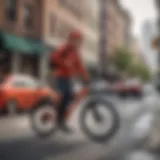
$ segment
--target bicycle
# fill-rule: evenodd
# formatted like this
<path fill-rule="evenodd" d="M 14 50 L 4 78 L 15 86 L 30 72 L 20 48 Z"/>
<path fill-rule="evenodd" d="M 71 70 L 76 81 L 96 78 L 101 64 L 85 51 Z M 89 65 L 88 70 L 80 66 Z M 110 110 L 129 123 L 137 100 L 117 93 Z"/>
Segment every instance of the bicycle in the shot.
<path fill-rule="evenodd" d="M 82 88 L 80 92 L 76 93 L 75 100 L 73 104 L 69 106 L 67 112 L 65 116 L 66 121 L 70 118 L 72 114 L 78 105 L 79 101 L 83 98 L 87 96 L 89 96 L 87 100 L 84 104 L 81 112 L 80 113 L 80 125 L 83 132 L 92 140 L 102 142 L 110 140 L 111 138 L 115 136 L 118 131 L 120 124 L 120 118 L 116 108 L 113 104 L 104 97 L 104 93 L 102 93 L 102 89 L 99 88 L 98 91 L 95 87 L 95 84 L 93 83 L 89 87 L 85 88 L 87 87 Z M 31 112 L 30 117 L 31 115 L 31 122 L 33 130 L 41 137 L 47 137 L 53 134 L 56 130 L 58 126 L 57 125 L 57 109 L 58 105 L 53 101 L 49 100 L 44 100 L 37 104 Z M 112 120 L 112 122 L 110 127 L 108 128 L 106 119 L 109 115 Z M 96 132 L 91 129 L 90 127 L 96 128 Z M 87 121 L 89 116 L 91 118 L 89 122 Z M 101 129 L 97 128 L 101 125 L 103 125 Z M 109 111 L 109 114 L 107 115 L 106 111 Z M 101 133 L 97 133 L 97 131 L 103 132 Z"/>

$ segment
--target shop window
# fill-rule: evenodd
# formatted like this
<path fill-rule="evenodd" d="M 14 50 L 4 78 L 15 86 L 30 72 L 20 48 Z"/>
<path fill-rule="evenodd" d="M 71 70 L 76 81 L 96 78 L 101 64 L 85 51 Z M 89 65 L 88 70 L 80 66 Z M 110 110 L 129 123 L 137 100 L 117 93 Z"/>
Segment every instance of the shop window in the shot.
<path fill-rule="evenodd" d="M 8 0 L 4 1 L 6 2 L 6 10 L 5 11 L 6 19 L 10 21 L 15 21 L 17 17 L 17 5 L 16 7 L 17 3 L 17 0 Z"/>
<path fill-rule="evenodd" d="M 25 4 L 24 9 L 24 26 L 26 29 L 30 29 L 33 28 L 34 17 L 33 10 L 33 6 L 28 4 Z"/>

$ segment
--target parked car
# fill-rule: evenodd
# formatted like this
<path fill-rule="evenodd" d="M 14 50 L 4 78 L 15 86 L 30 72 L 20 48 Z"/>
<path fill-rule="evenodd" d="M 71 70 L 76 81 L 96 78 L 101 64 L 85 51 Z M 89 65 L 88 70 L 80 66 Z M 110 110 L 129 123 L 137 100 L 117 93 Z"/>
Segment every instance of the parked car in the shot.
<path fill-rule="evenodd" d="M 127 96 L 140 97 L 143 95 L 143 88 L 139 80 L 133 79 L 132 80 L 122 81 L 124 82 L 119 82 L 115 83 L 115 86 L 117 94 L 119 94 L 121 96 L 125 97 Z"/>
<path fill-rule="evenodd" d="M 30 109 L 40 100 L 44 98 L 55 98 L 55 92 L 52 91 L 47 85 L 43 85 L 37 80 L 30 76 L 26 75 L 11 75 L 7 77 L 6 77 L 2 83 L 0 85 L 0 110 L 2 111 L 6 111 L 10 113 L 14 113 L 18 111 L 25 111 Z"/>

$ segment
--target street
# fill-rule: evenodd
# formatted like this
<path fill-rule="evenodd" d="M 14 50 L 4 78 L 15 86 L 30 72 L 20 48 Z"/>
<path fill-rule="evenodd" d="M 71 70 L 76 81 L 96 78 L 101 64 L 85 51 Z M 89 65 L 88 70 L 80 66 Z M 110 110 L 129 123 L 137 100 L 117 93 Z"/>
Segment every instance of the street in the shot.
<path fill-rule="evenodd" d="M 160 0 L 0 0 L 0 160 L 160 160 L 160 65 Z M 82 95 L 88 95 L 81 102 L 79 106 L 72 116 L 65 110 L 71 100 L 79 100 Z M 44 127 L 48 132 L 57 129 L 51 137 L 38 137 L 33 128 L 37 128 L 44 135 Z M 117 134 L 108 141 L 100 142 L 91 140 L 106 137 L 114 134 L 118 127 Z M 69 127 L 73 128 L 73 133 L 66 135 L 63 131 L 71 131 L 62 124 L 63 117 Z M 61 130 L 53 127 L 53 120 L 48 123 L 48 119 L 57 120 Z M 84 104 L 88 99 L 89 97 L 93 100 L 83 111 Z M 31 118 L 28 111 L 34 110 L 37 105 L 39 110 L 33 113 Z M 44 102 L 47 109 L 47 113 L 43 114 L 43 104 Z M 55 105 L 57 110 L 52 111 L 52 105 Z M 78 92 L 83 88 L 82 94 L 73 94 Z M 110 132 L 106 134 L 108 127 Z M 89 137 L 85 135 L 85 130 Z M 107 109 L 106 104 L 110 105 Z M 112 105 L 116 107 L 112 109 Z"/>
<path fill-rule="evenodd" d="M 78 116 L 79 110 L 74 114 L 69 123 L 75 128 L 75 132 L 71 135 L 65 135 L 59 131 L 52 137 L 45 139 L 41 139 L 37 137 L 31 129 L 29 125 L 29 116 L 23 115 L 12 117 L 2 117 L 0 123 L 1 128 L 0 131 L 0 156 L 2 160 L 10 160 L 14 159 L 19 160 L 61 160 L 65 159 L 68 160 L 72 159 L 81 160 L 107 160 L 105 159 L 114 160 L 120 159 L 125 160 L 137 160 L 137 155 L 140 160 L 146 160 L 145 155 L 147 158 L 147 160 L 157 160 L 152 155 L 142 150 L 144 147 L 143 143 L 147 134 L 150 122 L 151 114 L 151 108 L 150 103 L 155 104 L 155 95 L 149 95 L 142 100 L 136 100 L 130 99 L 126 100 L 122 100 L 115 98 L 110 99 L 116 104 L 118 110 L 121 115 L 121 127 L 119 132 L 116 137 L 106 144 L 105 142 L 100 144 L 90 141 L 81 131 L 78 125 Z M 152 158 L 148 159 L 149 155 Z"/>

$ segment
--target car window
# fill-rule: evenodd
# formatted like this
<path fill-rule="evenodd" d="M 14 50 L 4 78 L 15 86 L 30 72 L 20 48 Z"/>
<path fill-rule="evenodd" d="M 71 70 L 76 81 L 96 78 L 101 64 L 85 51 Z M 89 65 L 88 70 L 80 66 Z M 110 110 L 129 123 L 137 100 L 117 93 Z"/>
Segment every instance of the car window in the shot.
<path fill-rule="evenodd" d="M 24 81 L 18 80 L 16 80 L 12 82 L 12 85 L 15 87 L 26 87 L 26 83 Z"/>
<path fill-rule="evenodd" d="M 17 78 L 13 78 L 11 82 L 11 83 L 14 87 L 23 88 L 35 88 L 38 86 L 38 82 L 37 84 L 36 80 L 26 77 L 20 77 L 22 78 L 18 77 Z"/>

